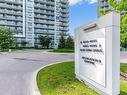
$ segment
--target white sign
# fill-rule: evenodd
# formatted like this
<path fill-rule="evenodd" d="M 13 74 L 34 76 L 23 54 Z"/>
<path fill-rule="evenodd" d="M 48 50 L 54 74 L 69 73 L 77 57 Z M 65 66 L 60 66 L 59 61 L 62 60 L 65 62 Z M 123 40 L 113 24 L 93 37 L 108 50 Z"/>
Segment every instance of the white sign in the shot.
<path fill-rule="evenodd" d="M 76 31 L 75 36 L 75 70 L 76 76 L 79 80 L 83 80 L 85 82 L 90 86 L 100 93 L 104 95 L 119 95 L 120 93 L 120 15 L 114 12 L 111 13 L 106 15 L 93 22 L 78 28 Z"/>
<path fill-rule="evenodd" d="M 81 64 L 79 64 L 80 68 L 80 73 L 81 75 L 86 77 L 91 80 L 105 87 L 106 83 L 105 85 L 105 77 L 106 79 L 105 73 L 105 69 L 106 71 L 105 66 L 105 29 L 98 29 L 100 30 L 96 30 L 92 32 L 84 33 L 80 36 L 79 40 L 80 48 L 79 46 L 80 56 L 79 54 L 80 58 L 80 60 L 79 58 Z"/>

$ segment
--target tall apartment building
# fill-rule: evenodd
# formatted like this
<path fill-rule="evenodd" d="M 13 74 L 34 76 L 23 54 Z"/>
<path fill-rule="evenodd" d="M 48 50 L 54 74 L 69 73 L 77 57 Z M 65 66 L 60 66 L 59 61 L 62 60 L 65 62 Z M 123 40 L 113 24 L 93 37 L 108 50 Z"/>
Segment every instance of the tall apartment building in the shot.
<path fill-rule="evenodd" d="M 7 27 L 12 30 L 15 31 L 15 36 L 17 40 L 17 43 L 20 45 L 22 41 L 25 41 L 29 43 L 28 46 L 30 47 L 34 47 L 34 46 L 38 47 L 39 45 L 39 39 L 38 39 L 40 35 L 47 35 L 51 37 L 53 39 L 51 47 L 57 47 L 61 33 L 67 33 L 69 30 L 69 8 L 69 1 L 67 0 L 0 0 L 0 27 Z"/>
<path fill-rule="evenodd" d="M 111 11 L 111 7 L 109 7 L 108 2 L 108 0 L 98 0 L 98 7 L 104 10 L 105 11 Z"/>

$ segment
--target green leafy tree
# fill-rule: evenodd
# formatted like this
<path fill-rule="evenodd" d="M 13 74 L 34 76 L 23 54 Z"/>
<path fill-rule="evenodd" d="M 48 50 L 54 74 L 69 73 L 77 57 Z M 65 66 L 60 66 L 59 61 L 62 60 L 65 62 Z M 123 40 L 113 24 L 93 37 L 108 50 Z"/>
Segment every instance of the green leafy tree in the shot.
<path fill-rule="evenodd" d="M 45 36 L 40 35 L 39 38 L 40 43 L 42 46 L 43 48 L 45 44 Z"/>
<path fill-rule="evenodd" d="M 64 49 L 66 44 L 66 41 L 63 34 L 62 33 L 59 41 L 58 49 L 59 48 L 60 49 Z"/>
<path fill-rule="evenodd" d="M 51 40 L 52 40 L 50 37 L 46 36 L 45 43 L 45 47 L 48 48 L 49 48 L 50 44 L 51 44 Z"/>
<path fill-rule="evenodd" d="M 39 36 L 40 44 L 41 44 L 43 48 L 49 48 L 49 47 L 51 43 L 52 38 L 51 40 L 51 38 L 47 36 L 41 36 L 43 35 Z"/>
<path fill-rule="evenodd" d="M 29 43 L 25 41 L 21 41 L 21 46 L 23 47 L 27 47 L 25 46 Z"/>
<path fill-rule="evenodd" d="M 108 11 L 106 11 L 101 8 L 99 8 L 99 15 L 102 16 L 108 13 L 110 12 Z"/>
<path fill-rule="evenodd" d="M 66 41 L 66 48 L 69 49 L 74 49 L 74 41 L 71 36 L 68 36 L 67 40 Z"/>
<path fill-rule="evenodd" d="M 8 29 L 0 29 L 0 48 L 2 51 L 10 49 L 10 48 L 15 46 L 15 39 L 13 35 L 14 35 L 13 31 L 12 31 Z"/>
<path fill-rule="evenodd" d="M 127 33 L 123 33 L 122 35 L 121 33 L 121 41 L 120 39 L 121 43 L 121 46 L 125 48 L 127 48 Z"/>
<path fill-rule="evenodd" d="M 121 38 L 120 43 L 121 41 L 121 46 L 126 47 L 126 45 L 125 45 L 127 41 L 127 14 L 125 14 L 123 13 L 127 11 L 127 0 L 120 0 L 119 2 L 116 0 L 108 0 L 108 4 L 112 9 L 112 10 L 116 11 L 116 12 L 121 14 L 120 21 L 121 26 L 120 24 L 121 36 Z M 101 8 L 99 8 L 99 13 L 100 15 L 104 15 L 110 12 L 111 11 L 105 11 Z"/>

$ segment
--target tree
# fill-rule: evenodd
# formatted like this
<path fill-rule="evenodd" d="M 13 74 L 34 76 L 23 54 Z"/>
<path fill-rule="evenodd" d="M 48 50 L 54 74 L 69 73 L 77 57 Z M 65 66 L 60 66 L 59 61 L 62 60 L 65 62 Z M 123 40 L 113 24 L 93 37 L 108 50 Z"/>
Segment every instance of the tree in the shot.
<path fill-rule="evenodd" d="M 51 43 L 51 38 L 47 36 L 46 35 L 45 43 L 45 47 L 48 48 L 49 48 L 49 47 Z"/>
<path fill-rule="evenodd" d="M 52 38 L 51 40 L 51 38 L 47 36 L 41 36 L 43 35 L 39 36 L 40 44 L 41 44 L 43 48 L 49 48 L 49 47 L 51 43 Z"/>
<path fill-rule="evenodd" d="M 66 48 L 69 49 L 74 49 L 74 41 L 70 35 L 69 35 L 66 41 Z"/>
<path fill-rule="evenodd" d="M 45 36 L 40 35 L 39 38 L 40 43 L 42 46 L 43 48 L 45 44 Z"/>
<path fill-rule="evenodd" d="M 99 8 L 99 15 L 102 16 L 108 13 L 110 12 L 108 11 L 106 11 L 101 8 Z"/>
<path fill-rule="evenodd" d="M 120 41 L 122 46 L 124 47 L 127 46 L 123 44 L 126 44 L 127 40 L 127 14 L 124 14 L 123 13 L 127 11 L 127 0 L 120 0 L 119 2 L 116 0 L 108 0 L 108 4 L 112 9 L 113 10 L 117 12 L 118 13 L 122 14 L 121 17 L 120 18 L 120 29 L 121 33 L 120 37 L 121 35 L 121 40 Z M 111 11 L 104 11 L 103 9 L 99 8 L 99 13 L 100 15 L 104 15 L 110 12 Z"/>
<path fill-rule="evenodd" d="M 15 40 L 13 35 L 14 35 L 13 31 L 12 31 L 8 29 L 0 29 L 0 49 L 3 51 L 9 49 L 10 49 L 10 48 L 15 46 Z"/>
<path fill-rule="evenodd" d="M 64 35 L 61 34 L 61 36 L 59 42 L 58 48 L 60 49 L 64 49 L 66 44 L 65 41 Z"/>
<path fill-rule="evenodd" d="M 122 35 L 121 33 L 121 41 L 120 39 L 121 43 L 121 46 L 125 48 L 127 48 L 127 33 L 123 33 Z"/>
<path fill-rule="evenodd" d="M 27 47 L 25 46 L 29 43 L 25 41 L 21 41 L 22 48 L 23 47 Z"/>

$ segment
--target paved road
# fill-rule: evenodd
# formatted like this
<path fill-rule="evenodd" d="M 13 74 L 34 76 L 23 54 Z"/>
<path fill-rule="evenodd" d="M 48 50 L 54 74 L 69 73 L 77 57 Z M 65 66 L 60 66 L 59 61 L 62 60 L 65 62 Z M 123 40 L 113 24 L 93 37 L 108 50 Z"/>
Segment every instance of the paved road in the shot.
<path fill-rule="evenodd" d="M 50 53 L 45 51 L 37 50 L 27 50 L 23 51 L 19 51 L 8 54 L 2 55 L 0 53 L 0 95 L 35 95 L 32 93 L 34 93 L 36 89 L 33 89 L 34 79 L 34 74 L 36 70 L 48 64 L 53 63 L 59 62 L 62 61 L 73 60 L 73 54 L 62 54 Z"/>

